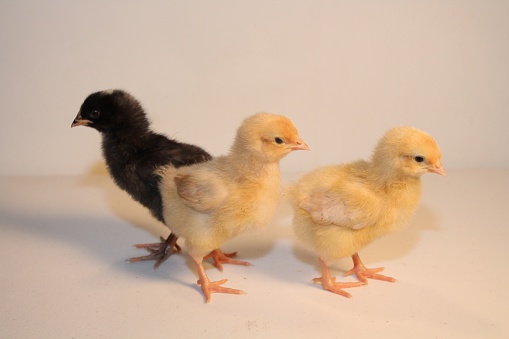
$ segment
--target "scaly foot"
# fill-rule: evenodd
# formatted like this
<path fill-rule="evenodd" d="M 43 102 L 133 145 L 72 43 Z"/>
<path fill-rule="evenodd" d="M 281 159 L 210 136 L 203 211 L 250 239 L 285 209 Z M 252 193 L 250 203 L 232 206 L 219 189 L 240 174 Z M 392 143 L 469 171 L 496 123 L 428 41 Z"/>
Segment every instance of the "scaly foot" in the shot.
<path fill-rule="evenodd" d="M 202 260 L 197 260 L 193 258 L 193 262 L 194 262 L 198 272 L 199 278 L 200 279 L 196 282 L 200 285 L 206 299 L 206 302 L 209 303 L 210 299 L 212 293 L 219 293 L 234 294 L 238 295 L 245 294 L 245 291 L 219 286 L 227 282 L 227 279 L 225 279 L 218 281 L 211 282 L 206 274 L 202 264 Z"/>
<path fill-rule="evenodd" d="M 207 277 L 207 279 L 204 279 L 204 283 L 200 280 L 197 281 L 198 284 L 201 285 L 202 290 L 206 299 L 206 302 L 209 303 L 210 301 L 210 297 L 212 293 L 219 293 L 234 294 L 239 295 L 246 294 L 244 291 L 236 289 L 228 288 L 220 286 L 221 285 L 227 282 L 227 278 L 219 281 L 210 282 Z"/>
<path fill-rule="evenodd" d="M 127 259 L 130 262 L 134 262 L 152 260 L 156 260 L 156 263 L 154 265 L 154 269 L 158 268 L 160 264 L 167 260 L 172 254 L 180 252 L 181 250 L 180 246 L 177 243 L 178 237 L 172 233 L 171 233 L 166 240 L 161 236 L 161 242 L 157 243 L 141 244 L 137 244 L 133 247 L 145 249 L 152 254 L 144 256 L 139 257 L 135 257 Z"/>
<path fill-rule="evenodd" d="M 342 290 L 344 288 L 358 287 L 364 284 L 361 282 L 342 282 L 344 283 L 335 282 L 336 277 L 331 277 L 328 265 L 321 257 L 320 260 L 320 264 L 322 272 L 322 276 L 318 278 L 314 278 L 313 282 L 322 284 L 323 289 L 327 290 L 340 295 L 350 298 L 351 294 Z"/>
<path fill-rule="evenodd" d="M 327 290 L 345 297 L 351 298 L 351 294 L 342 290 L 345 288 L 358 287 L 364 285 L 362 282 L 344 282 L 340 283 L 335 281 L 336 277 L 327 277 L 321 276 L 323 277 L 315 278 L 314 277 L 313 282 L 322 284 L 323 289 Z"/>
<path fill-rule="evenodd" d="M 356 252 L 352 257 L 354 263 L 354 267 L 352 269 L 345 273 L 345 277 L 352 274 L 355 274 L 359 280 L 366 284 L 368 283 L 367 279 L 372 279 L 390 282 L 397 282 L 397 280 L 391 277 L 379 274 L 377 273 L 384 269 L 383 267 L 375 268 L 370 269 L 365 267 L 361 261 L 359 256 Z"/>
<path fill-rule="evenodd" d="M 223 253 L 219 248 L 212 251 L 206 256 L 202 259 L 205 260 L 211 258 L 214 260 L 214 264 L 222 273 L 223 269 L 222 264 L 225 263 L 237 265 L 251 266 L 252 264 L 248 262 L 232 259 L 230 259 L 236 256 L 237 252 L 227 253 Z"/>

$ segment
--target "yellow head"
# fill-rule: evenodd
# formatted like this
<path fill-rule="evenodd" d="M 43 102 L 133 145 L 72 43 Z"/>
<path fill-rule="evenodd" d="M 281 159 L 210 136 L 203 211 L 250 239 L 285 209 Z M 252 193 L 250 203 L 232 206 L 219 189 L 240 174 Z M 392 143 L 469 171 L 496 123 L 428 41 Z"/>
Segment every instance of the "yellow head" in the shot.
<path fill-rule="evenodd" d="M 375 165 L 387 173 L 388 171 L 407 176 L 419 177 L 423 174 L 429 172 L 445 175 L 445 172 L 440 162 L 441 154 L 439 147 L 433 137 L 426 133 L 414 127 L 398 127 L 388 130 L 377 145 L 373 154 L 372 160 Z"/>
<path fill-rule="evenodd" d="M 273 162 L 278 161 L 290 152 L 294 150 L 310 150 L 306 144 L 300 137 L 297 130 L 291 121 L 286 117 L 269 113 L 257 113 L 245 119 L 238 129 L 235 141 L 232 147 L 232 152 L 239 156 L 248 155 L 261 159 L 266 162 Z"/>

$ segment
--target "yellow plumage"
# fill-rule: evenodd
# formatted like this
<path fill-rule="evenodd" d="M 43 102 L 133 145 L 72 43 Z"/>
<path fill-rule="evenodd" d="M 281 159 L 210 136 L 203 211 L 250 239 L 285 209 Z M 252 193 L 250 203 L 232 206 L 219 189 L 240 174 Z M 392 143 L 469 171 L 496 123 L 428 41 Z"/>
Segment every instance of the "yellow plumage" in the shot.
<path fill-rule="evenodd" d="M 356 286 L 358 284 L 347 286 L 334 282 L 328 271 L 329 263 L 342 257 L 353 256 L 355 266 L 353 270 L 362 282 L 367 283 L 367 278 L 394 281 L 394 279 L 377 274 L 381 269 L 369 270 L 362 265 L 357 253 L 361 248 L 381 236 L 399 229 L 407 224 L 413 214 L 421 196 L 421 185 L 420 176 L 428 171 L 445 175 L 440 162 L 441 154 L 439 147 L 431 136 L 413 127 L 400 127 L 389 130 L 379 142 L 370 161 L 358 161 L 348 164 L 324 167 L 306 174 L 296 183 L 287 189 L 286 193 L 294 209 L 294 224 L 297 237 L 311 247 L 320 257 L 323 276 L 317 280 L 327 289 L 339 294 L 350 296 L 340 288 Z"/>
<path fill-rule="evenodd" d="M 277 206 L 279 196 L 280 184 L 279 160 L 293 150 L 308 150 L 308 146 L 301 140 L 295 127 L 287 117 L 265 113 L 259 113 L 247 118 L 239 128 L 234 142 L 228 155 L 215 158 L 209 162 L 178 168 L 169 167 L 163 170 L 161 186 L 164 209 L 164 217 L 172 232 L 185 239 L 186 246 L 197 268 L 202 289 L 208 302 L 212 292 L 242 294 L 242 291 L 221 287 L 225 280 L 217 282 L 210 282 L 203 268 L 202 261 L 205 256 L 213 258 L 217 266 L 221 269 L 221 263 L 228 263 L 248 265 L 246 262 L 230 259 L 234 254 L 224 254 L 218 249 L 224 242 L 246 231 L 266 226 L 269 222 Z"/>

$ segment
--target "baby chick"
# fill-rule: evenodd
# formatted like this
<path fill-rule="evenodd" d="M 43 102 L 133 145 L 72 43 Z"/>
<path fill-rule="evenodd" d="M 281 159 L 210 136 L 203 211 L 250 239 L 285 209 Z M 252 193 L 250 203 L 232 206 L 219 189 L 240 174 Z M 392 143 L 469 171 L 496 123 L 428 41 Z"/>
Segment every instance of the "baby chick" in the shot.
<path fill-rule="evenodd" d="M 280 181 L 279 160 L 294 150 L 309 150 L 308 146 L 303 142 L 291 121 L 285 117 L 267 113 L 260 113 L 246 118 L 237 131 L 236 137 L 228 155 L 215 158 L 208 162 L 180 168 L 169 166 L 162 170 L 163 179 L 160 185 L 163 198 L 164 216 L 168 226 L 176 235 L 185 239 L 186 247 L 196 267 L 199 278 L 198 282 L 208 303 L 212 293 L 244 294 L 243 291 L 220 286 L 228 280 L 210 282 L 201 261 L 211 256 L 216 262 L 246 265 L 250 263 L 231 259 L 234 254 L 224 256 L 219 247 L 226 241 L 246 231 L 259 228 L 268 224 L 276 208 L 279 199 Z"/>
<path fill-rule="evenodd" d="M 312 281 L 321 283 L 324 289 L 350 298 L 351 295 L 341 289 L 367 284 L 367 278 L 395 282 L 393 278 L 378 274 L 383 268 L 370 269 L 365 267 L 359 257 L 358 252 L 361 248 L 374 240 L 407 224 L 413 214 L 421 195 L 421 175 L 428 172 L 446 175 L 440 161 L 441 153 L 437 144 L 431 136 L 413 127 L 397 127 L 388 131 L 378 143 L 370 161 L 358 161 L 348 164 L 324 167 L 307 174 L 285 191 L 294 209 L 294 224 L 297 237 L 312 247 L 319 256 L 322 276 Z M 361 282 L 345 283 L 336 283 L 329 271 L 329 263 L 345 256 L 352 256 L 354 267 L 346 275 L 354 273 Z"/>
<path fill-rule="evenodd" d="M 86 98 L 71 126 L 87 126 L 95 129 L 102 134 L 102 150 L 110 175 L 118 186 L 147 208 L 156 219 L 164 223 L 162 200 L 158 185 L 161 179 L 157 171 L 161 166 L 170 165 L 178 167 L 210 160 L 211 156 L 204 150 L 196 146 L 175 141 L 152 131 L 144 110 L 139 102 L 130 94 L 121 90 L 112 90 L 93 93 Z M 161 238 L 162 243 L 136 245 L 136 247 L 145 248 L 153 254 L 141 257 L 128 259 L 132 262 L 143 260 L 156 260 L 155 269 L 173 253 L 180 250 L 175 235 L 171 234 L 167 239 Z"/>

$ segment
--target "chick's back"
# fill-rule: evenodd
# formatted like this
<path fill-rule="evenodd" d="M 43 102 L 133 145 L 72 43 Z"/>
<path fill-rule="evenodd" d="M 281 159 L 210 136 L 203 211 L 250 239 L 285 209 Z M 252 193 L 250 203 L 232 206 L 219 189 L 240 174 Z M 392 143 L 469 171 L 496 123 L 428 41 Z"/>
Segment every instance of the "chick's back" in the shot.
<path fill-rule="evenodd" d="M 104 137 L 103 146 L 104 157 L 111 176 L 119 187 L 126 191 L 137 201 L 146 207 L 159 220 L 164 222 L 162 207 L 162 201 L 158 185 L 161 179 L 157 169 L 162 166 L 170 164 L 176 167 L 184 166 L 209 160 L 211 157 L 200 148 L 196 146 L 182 143 L 169 139 L 164 135 L 153 133 L 149 133 L 138 140 L 134 138 L 127 142 L 119 142 L 117 138 Z"/>

